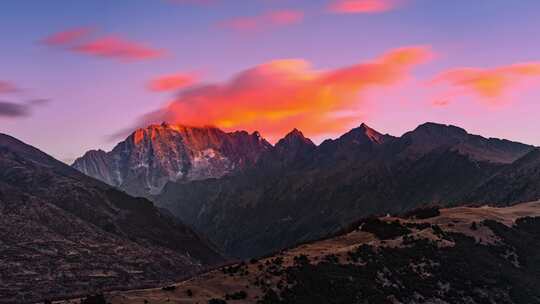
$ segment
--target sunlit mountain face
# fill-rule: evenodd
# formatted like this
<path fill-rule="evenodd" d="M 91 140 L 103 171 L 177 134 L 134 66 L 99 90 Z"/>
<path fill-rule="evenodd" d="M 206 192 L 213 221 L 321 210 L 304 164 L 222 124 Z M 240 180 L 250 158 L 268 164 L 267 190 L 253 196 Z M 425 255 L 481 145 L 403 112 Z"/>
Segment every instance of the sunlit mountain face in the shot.
<path fill-rule="evenodd" d="M 165 184 L 169 181 L 191 181 L 212 178 L 219 178 L 254 165 L 261 155 L 272 147 L 270 143 L 263 139 L 258 133 L 236 132 L 227 133 L 214 127 L 190 127 L 178 125 L 163 124 L 159 125 L 153 125 L 136 131 L 121 142 L 110 152 L 91 150 L 74 162 L 73 167 L 86 174 L 127 191 L 131 194 L 146 196 L 159 193 Z"/>
<path fill-rule="evenodd" d="M 0 14 L 0 303 L 31 303 L 69 300 L 86 303 L 341 303 L 538 303 L 539 253 L 529 248 L 538 242 L 538 202 L 540 198 L 540 140 L 538 124 L 540 109 L 540 41 L 538 37 L 540 2 L 495 0 L 136 0 L 52 1 L 3 0 Z"/>

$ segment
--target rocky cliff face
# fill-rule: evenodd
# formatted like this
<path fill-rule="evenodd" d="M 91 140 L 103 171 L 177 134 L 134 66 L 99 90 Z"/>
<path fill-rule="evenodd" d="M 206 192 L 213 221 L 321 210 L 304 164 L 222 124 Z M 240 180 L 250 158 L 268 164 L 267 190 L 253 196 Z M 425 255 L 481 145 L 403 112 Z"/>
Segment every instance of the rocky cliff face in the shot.
<path fill-rule="evenodd" d="M 228 133 L 212 127 L 190 127 L 174 125 L 160 124 L 137 130 L 108 153 L 101 151 L 90 151 L 74 162 L 73 167 L 86 174 L 126 191 L 131 194 L 141 196 L 159 193 L 164 185 L 169 181 L 189 181 L 213 178 L 218 178 L 250 166 L 256 162 L 262 153 L 271 148 L 271 145 L 256 132 L 251 134 L 244 131 Z"/>
<path fill-rule="evenodd" d="M 209 245 L 189 228 L 171 216 L 163 214 L 147 199 L 134 198 L 103 183 L 80 173 L 40 151 L 9 136 L 0 134 L 0 285 L 1 303 L 33 303 L 48 298 L 71 296 L 100 289 L 130 288 L 147 286 L 180 279 L 222 262 L 223 258 Z"/>

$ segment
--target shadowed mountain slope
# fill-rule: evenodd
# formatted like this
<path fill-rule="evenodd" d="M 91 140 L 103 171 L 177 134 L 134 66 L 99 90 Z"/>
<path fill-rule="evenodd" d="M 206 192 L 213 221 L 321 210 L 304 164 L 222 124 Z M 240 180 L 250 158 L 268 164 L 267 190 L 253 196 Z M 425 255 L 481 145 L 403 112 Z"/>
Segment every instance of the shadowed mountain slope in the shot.
<path fill-rule="evenodd" d="M 103 183 L 86 176 L 40 151 L 7 135 L 0 134 L 0 261 L 0 286 L 1 302 L 17 303 L 34 302 L 44 298 L 66 296 L 98 289 L 127 288 L 156 284 L 160 282 L 180 279 L 222 262 L 223 258 L 210 246 L 190 229 L 171 216 L 162 214 L 149 200 L 133 198 Z"/>
<path fill-rule="evenodd" d="M 496 175 L 489 179 L 468 197 L 468 201 L 481 202 L 497 202 L 503 204 L 509 204 L 515 202 L 524 202 L 540 198 L 540 149 L 535 149 L 515 162 L 507 166 Z"/>
<path fill-rule="evenodd" d="M 153 198 L 159 206 L 166 208 L 199 231 L 206 235 L 229 254 L 241 257 L 263 255 L 285 247 L 333 233 L 357 218 L 372 214 L 400 213 L 423 204 L 453 205 L 463 203 L 467 196 L 501 170 L 533 149 L 531 146 L 499 139 L 489 139 L 469 134 L 461 128 L 431 123 L 426 123 L 400 137 L 383 135 L 364 124 L 334 140 L 327 140 L 317 147 L 312 147 L 297 156 L 294 161 L 280 162 L 280 148 L 275 148 L 264 154 L 255 166 L 222 178 L 182 183 L 169 182 L 160 194 Z"/>

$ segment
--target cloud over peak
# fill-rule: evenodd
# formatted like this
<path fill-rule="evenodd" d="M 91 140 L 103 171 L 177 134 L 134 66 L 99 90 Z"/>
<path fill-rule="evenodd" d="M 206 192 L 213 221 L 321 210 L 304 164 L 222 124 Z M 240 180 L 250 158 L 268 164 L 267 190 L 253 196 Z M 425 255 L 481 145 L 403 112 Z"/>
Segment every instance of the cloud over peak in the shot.
<path fill-rule="evenodd" d="M 358 97 L 364 90 L 374 87 L 391 85 L 407 77 L 411 68 L 428 60 L 431 56 L 430 48 L 423 47 L 408 47 L 391 50 L 374 60 L 331 70 L 316 70 L 311 67 L 310 63 L 302 59 L 276 60 L 258 65 L 239 73 L 226 82 L 196 86 L 180 91 L 176 98 L 161 109 L 146 115 L 139 121 L 139 125 L 165 121 L 190 125 L 212 125 L 228 130 L 241 129 L 251 131 L 259 130 L 272 141 L 276 139 L 291 129 L 297 127 L 310 136 L 315 136 L 325 133 L 343 131 L 360 118 L 362 104 Z"/>

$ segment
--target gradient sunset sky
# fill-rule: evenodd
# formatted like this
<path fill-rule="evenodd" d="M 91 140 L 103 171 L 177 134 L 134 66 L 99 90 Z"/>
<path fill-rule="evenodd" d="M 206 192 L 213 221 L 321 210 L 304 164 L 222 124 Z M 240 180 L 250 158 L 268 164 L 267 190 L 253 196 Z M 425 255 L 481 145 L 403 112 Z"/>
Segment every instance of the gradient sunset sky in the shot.
<path fill-rule="evenodd" d="M 90 149 L 109 149 L 137 127 L 164 121 L 194 125 L 214 125 L 227 130 L 244 129 L 251 132 L 257 130 L 273 143 L 295 126 L 316 141 L 336 136 L 364 122 L 381 132 L 398 136 L 423 122 L 430 121 L 458 125 L 473 133 L 540 145 L 540 1 L 530 0 L 240 0 L 125 0 L 60 1 L 4 0 L 0 5 L 0 132 L 14 136 L 68 163 Z"/>

